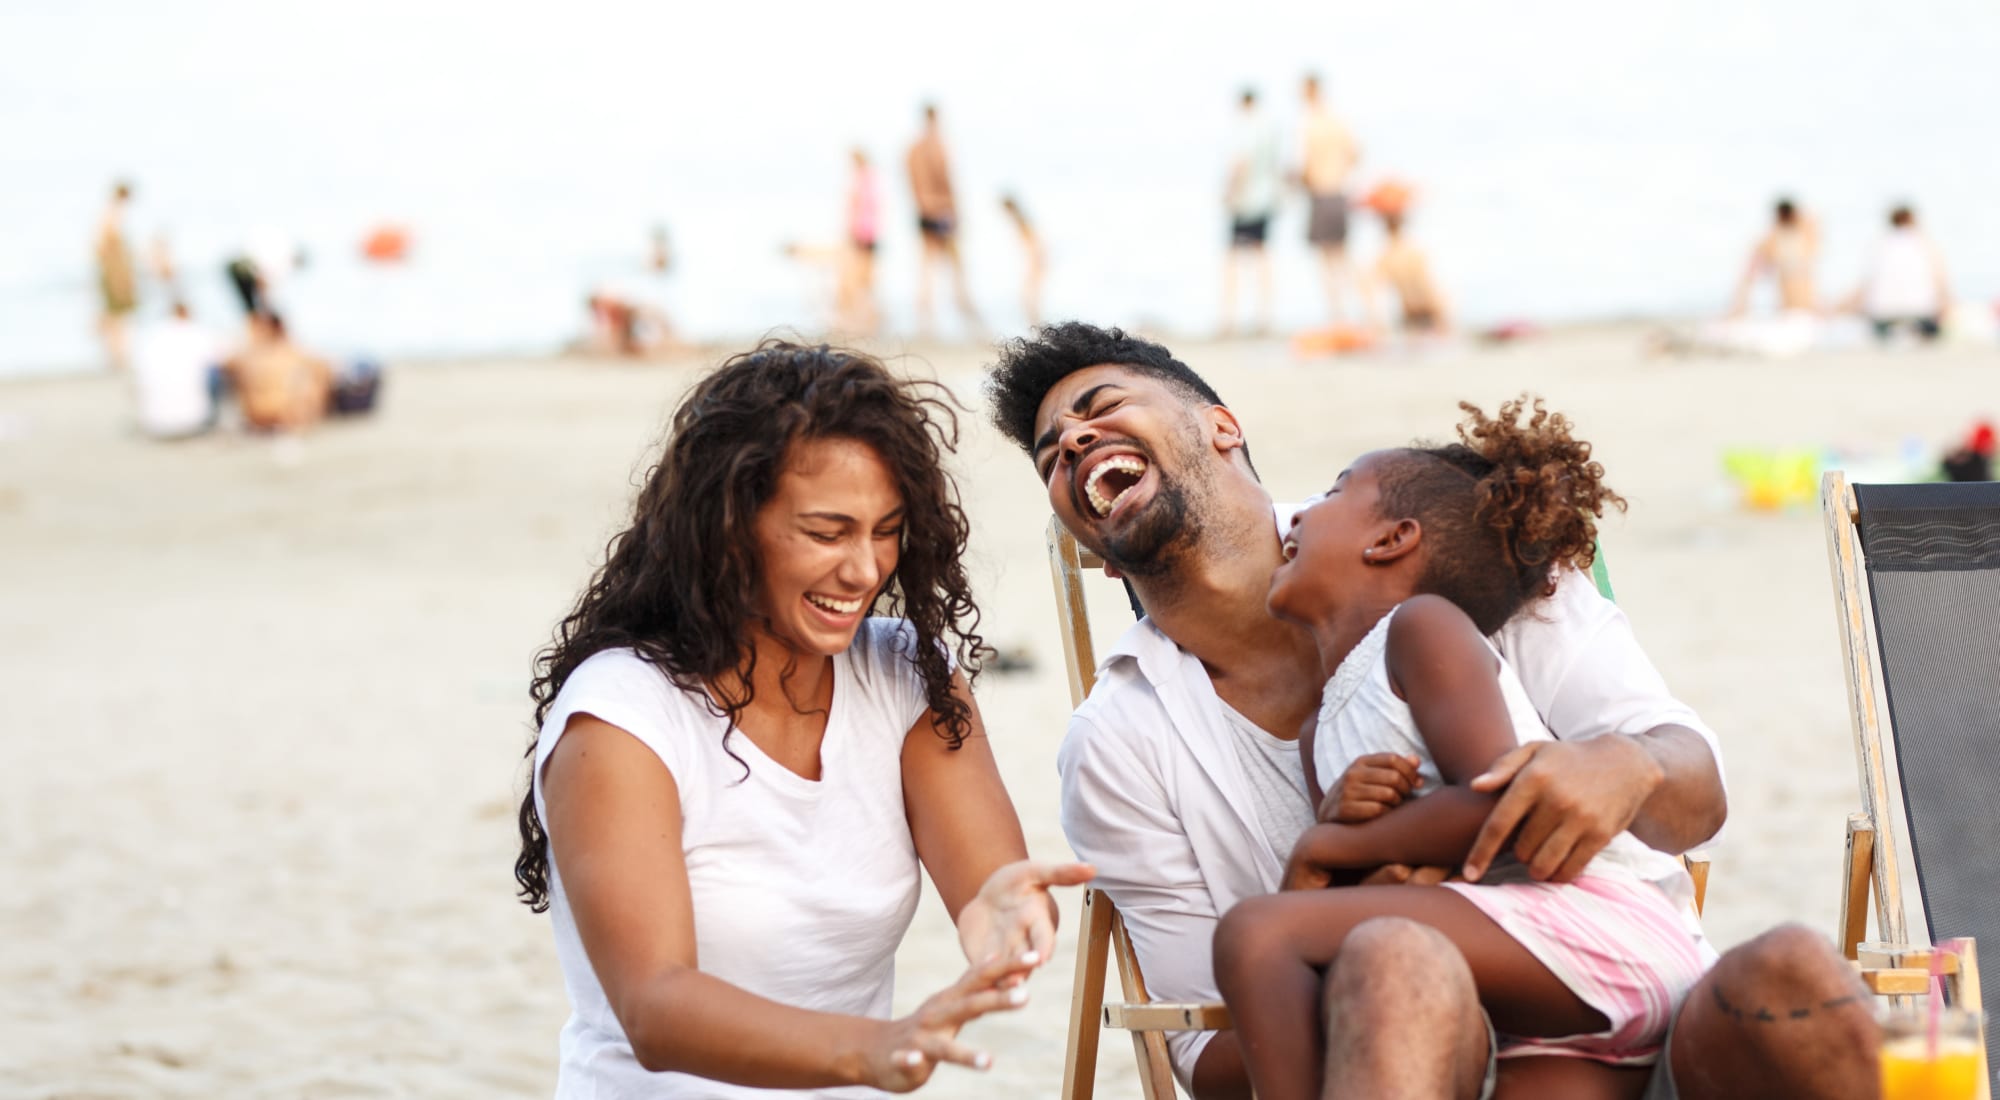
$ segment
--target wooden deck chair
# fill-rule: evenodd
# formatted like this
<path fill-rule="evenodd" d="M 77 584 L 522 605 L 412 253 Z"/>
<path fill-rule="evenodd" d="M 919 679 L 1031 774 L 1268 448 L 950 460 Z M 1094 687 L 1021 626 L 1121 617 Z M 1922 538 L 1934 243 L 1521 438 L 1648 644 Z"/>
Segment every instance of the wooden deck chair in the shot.
<path fill-rule="evenodd" d="M 1061 1097 L 1065 1100 L 1091 1100 L 1099 1043 L 1104 1027 L 1130 1032 L 1145 1100 L 1175 1100 L 1176 1084 L 1168 1057 L 1165 1032 L 1228 1029 L 1234 1025 L 1224 1004 L 1151 1002 L 1137 957 L 1123 922 L 1110 898 L 1095 887 L 1085 890 L 1078 934 L 1071 1017 Z M 1097 665 L 1083 580 L 1085 569 L 1103 569 L 1102 559 L 1082 548 L 1059 520 L 1052 516 L 1046 532 L 1072 706 L 1080 705 L 1093 687 Z M 1707 860 L 1688 860 L 1698 915 L 1704 902 L 1709 866 Z M 1115 958 L 1124 1001 L 1108 1003 L 1104 997 L 1108 963 Z M 1611 599 L 1609 576 L 1600 551 L 1593 566 L 1593 578 L 1600 592 Z"/>
<path fill-rule="evenodd" d="M 1232 1027 L 1227 1007 L 1220 1003 L 1176 1004 L 1151 1002 L 1127 929 L 1108 896 L 1092 886 L 1084 891 L 1073 984 L 1072 1007 L 1061 1096 L 1065 1100 L 1092 1100 L 1099 1041 L 1104 1027 L 1130 1032 L 1144 1100 L 1175 1100 L 1176 1086 L 1164 1033 L 1176 1030 L 1220 1030 Z M 1050 517 L 1047 538 L 1072 706 L 1081 704 L 1095 682 L 1096 660 L 1083 581 L 1084 569 L 1103 569 L 1102 559 L 1082 549 L 1058 518 Z M 1108 963 L 1115 957 L 1124 1001 L 1107 1003 L 1104 995 Z"/>
<path fill-rule="evenodd" d="M 1927 993 L 1931 945 L 1949 938 L 2000 935 L 2000 801 L 1995 789 L 2000 783 L 2000 482 L 1853 486 L 1836 470 L 1823 477 L 1822 500 L 1864 810 L 1847 821 L 1845 888 L 1839 937 L 1844 954 L 1861 966 L 1864 980 L 1878 995 L 1897 996 Z M 1946 996 L 1967 1008 L 1981 1010 L 1981 970 L 1974 950 L 1961 959 L 1944 959 Z M 1908 842 L 1925 924 L 1913 942 L 1906 909 L 1900 848 Z M 2000 1028 L 1988 1019 L 1980 1097 L 1990 1099 Z M 1864 944 L 1872 891 L 1878 943 Z"/>

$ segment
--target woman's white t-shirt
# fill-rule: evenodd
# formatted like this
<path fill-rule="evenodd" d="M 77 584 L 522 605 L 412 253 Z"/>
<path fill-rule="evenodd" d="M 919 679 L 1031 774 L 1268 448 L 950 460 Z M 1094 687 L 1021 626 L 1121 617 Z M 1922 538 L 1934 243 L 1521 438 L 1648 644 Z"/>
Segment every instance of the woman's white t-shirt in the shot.
<path fill-rule="evenodd" d="M 909 655 L 915 634 L 903 619 L 869 619 L 848 651 L 833 657 L 834 691 L 821 754 L 821 779 L 810 782 L 764 755 L 748 738 L 727 728 L 701 695 L 683 692 L 628 648 L 596 653 L 571 673 L 546 716 L 535 755 L 534 796 L 545 823 L 541 772 L 572 715 L 588 714 L 628 732 L 657 753 L 679 786 L 683 839 L 701 971 L 787 1006 L 887 1019 L 892 1006 L 894 954 L 911 920 L 919 895 L 919 866 L 904 806 L 900 758 L 906 734 L 928 708 L 923 682 Z M 558 866 L 551 862 L 550 911 L 572 1014 L 560 1036 L 559 1100 L 880 1096 L 870 1088 L 792 1092 L 745 1088 L 675 1073 L 652 1073 L 639 1065 L 580 941 Z"/>

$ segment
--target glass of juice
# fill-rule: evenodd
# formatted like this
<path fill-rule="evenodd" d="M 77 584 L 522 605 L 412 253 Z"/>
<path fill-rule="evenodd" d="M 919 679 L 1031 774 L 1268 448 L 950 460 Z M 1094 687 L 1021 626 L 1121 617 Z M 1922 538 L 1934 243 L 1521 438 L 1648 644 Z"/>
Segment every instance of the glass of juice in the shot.
<path fill-rule="evenodd" d="M 1938 1013 L 1935 1050 L 1931 1046 L 1928 1009 L 1920 1006 L 1912 1009 L 1896 1009 L 1882 1015 L 1881 1100 L 1972 1100 L 1977 1094 L 1983 1036 L 1980 1013 L 1950 1008 Z"/>

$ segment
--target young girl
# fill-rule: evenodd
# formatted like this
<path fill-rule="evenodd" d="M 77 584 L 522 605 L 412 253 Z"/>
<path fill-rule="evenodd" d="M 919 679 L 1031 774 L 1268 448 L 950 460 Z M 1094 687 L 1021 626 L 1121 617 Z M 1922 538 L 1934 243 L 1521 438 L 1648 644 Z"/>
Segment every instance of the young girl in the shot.
<path fill-rule="evenodd" d="M 1318 1021 L 1321 978 L 1352 928 L 1374 916 L 1411 918 L 1444 933 L 1463 953 L 1499 1040 L 1499 1058 L 1546 1060 L 1513 1064 L 1525 1077 L 1560 1071 L 1564 1095 L 1636 1097 L 1647 1076 L 1635 1070 L 1657 1060 L 1675 1005 L 1715 958 L 1688 906 L 1693 892 L 1676 860 L 1623 833 L 1568 884 L 1535 883 L 1518 864 L 1498 863 L 1479 881 L 1430 886 L 1357 886 L 1319 891 L 1329 871 L 1350 882 L 1385 862 L 1448 867 L 1462 862 L 1497 796 L 1475 793 L 1463 785 L 1520 742 L 1550 738 L 1517 678 L 1486 638 L 1551 590 L 1555 569 L 1589 567 L 1595 539 L 1594 516 L 1623 501 L 1602 483 L 1603 470 L 1564 419 L 1522 399 L 1489 418 L 1470 405 L 1456 445 L 1374 452 L 1354 462 L 1325 496 L 1296 515 L 1268 596 L 1272 612 L 1311 629 L 1328 679 L 1318 720 L 1300 741 L 1315 804 L 1318 776 L 1340 776 L 1359 755 L 1390 751 L 1419 759 L 1419 797 L 1364 823 L 1314 825 L 1297 842 L 1283 894 L 1247 900 L 1227 914 L 1217 932 L 1215 963 L 1259 1100 L 1321 1096 L 1323 1051 Z"/>

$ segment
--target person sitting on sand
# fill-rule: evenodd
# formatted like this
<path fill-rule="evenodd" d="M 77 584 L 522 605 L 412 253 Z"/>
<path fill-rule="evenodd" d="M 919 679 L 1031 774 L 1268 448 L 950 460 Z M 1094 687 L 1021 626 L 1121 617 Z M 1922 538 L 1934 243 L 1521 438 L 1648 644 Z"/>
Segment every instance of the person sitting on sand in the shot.
<path fill-rule="evenodd" d="M 1031 862 L 968 686 L 984 649 L 963 561 L 969 524 L 941 461 L 958 436 L 949 398 L 858 353 L 772 341 L 731 359 L 688 392 L 622 533 L 537 662 L 530 788 L 518 811 L 522 845 L 515 872 L 525 903 L 549 912 L 573 1013 L 561 1034 L 558 1097 L 732 1098 L 857 1095 L 841 1085 L 909 1092 L 944 1062 L 985 1069 L 991 1059 L 956 1039 L 967 1021 L 1026 1003 L 1025 979 L 1055 948 L 1056 909 L 1048 888 L 1088 880 L 1088 866 Z M 970 969 L 907 1015 L 891 1019 L 894 957 L 917 905 L 924 870 L 953 918 Z"/>
<path fill-rule="evenodd" d="M 254 314 L 249 322 L 250 336 L 245 346 L 224 364 L 224 372 L 239 401 L 246 426 L 255 431 L 302 431 L 319 422 L 327 413 L 334 381 L 334 370 L 327 360 L 306 351 L 289 338 L 284 320 L 276 313 Z"/>
<path fill-rule="evenodd" d="M 1907 327 L 1927 342 L 1941 335 L 1943 318 L 1952 301 L 1941 253 L 1931 239 L 1918 227 L 1912 208 L 1899 204 L 1889 215 L 1889 231 L 1878 245 L 1862 283 L 1845 304 L 1848 309 L 1859 311 L 1868 319 L 1879 339 L 1887 341 L 1897 329 Z"/>
<path fill-rule="evenodd" d="M 1310 630 L 1326 681 L 1321 709 L 1298 739 L 1310 815 L 1324 797 L 1317 776 L 1338 777 L 1369 753 L 1403 755 L 1421 778 L 1410 799 L 1368 819 L 1314 823 L 1297 839 L 1280 893 L 1245 899 L 1223 916 L 1215 936 L 1216 980 L 1233 1014 L 1254 1091 L 1262 1100 L 1317 1099 L 1325 1086 L 1317 975 L 1333 966 L 1353 929 L 1375 917 L 1404 917 L 1439 932 L 1457 947 L 1500 1039 L 1498 1058 L 1546 1062 L 1584 1095 L 1636 1095 L 1665 1041 L 1672 1009 L 1716 959 L 1693 912 L 1694 885 L 1680 861 L 1622 831 L 1568 883 L 1534 882 L 1525 865 L 1504 857 L 1474 882 L 1357 886 L 1382 864 L 1457 865 L 1465 860 L 1497 795 L 1466 786 L 1511 750 L 1552 739 L 1515 671 L 1488 639 L 1526 606 L 1552 594 L 1552 569 L 1588 571 L 1595 551 L 1595 517 L 1623 504 L 1566 420 L 1523 398 L 1490 417 L 1468 404 L 1458 443 L 1370 452 L 1344 470 L 1325 494 L 1293 515 L 1266 601 L 1272 614 Z"/>
<path fill-rule="evenodd" d="M 132 378 L 139 425 L 146 434 L 157 439 L 182 439 L 205 433 L 214 426 L 217 418 L 216 392 L 219 387 L 220 346 L 214 335 L 193 319 L 185 302 L 175 301 L 168 317 L 147 325 L 140 333 L 134 349 Z"/>
<path fill-rule="evenodd" d="M 244 348 L 224 364 L 224 372 L 236 394 L 246 426 L 254 431 L 303 431 L 318 423 L 328 412 L 335 375 L 329 362 L 304 350 L 289 338 L 283 319 L 275 313 L 259 313 L 249 318 L 250 336 Z"/>
<path fill-rule="evenodd" d="M 1772 226 L 1754 248 L 1737 287 L 1728 316 L 1741 318 L 1747 311 L 1750 295 L 1758 278 L 1767 272 L 1776 284 L 1780 312 L 1818 310 L 1815 273 L 1820 243 L 1819 227 L 1814 219 L 1800 212 L 1793 200 L 1783 197 L 1775 203 Z"/>
<path fill-rule="evenodd" d="M 1423 249 L 1410 241 L 1403 233 L 1404 213 L 1401 209 L 1384 209 L 1381 214 L 1386 236 L 1383 251 L 1366 274 L 1364 285 L 1372 327 L 1383 328 L 1376 306 L 1376 294 L 1383 286 L 1393 292 L 1400 306 L 1399 326 L 1404 333 L 1412 335 L 1441 335 L 1449 331 L 1449 315 L 1445 298 L 1433 279 L 1428 258 Z"/>

